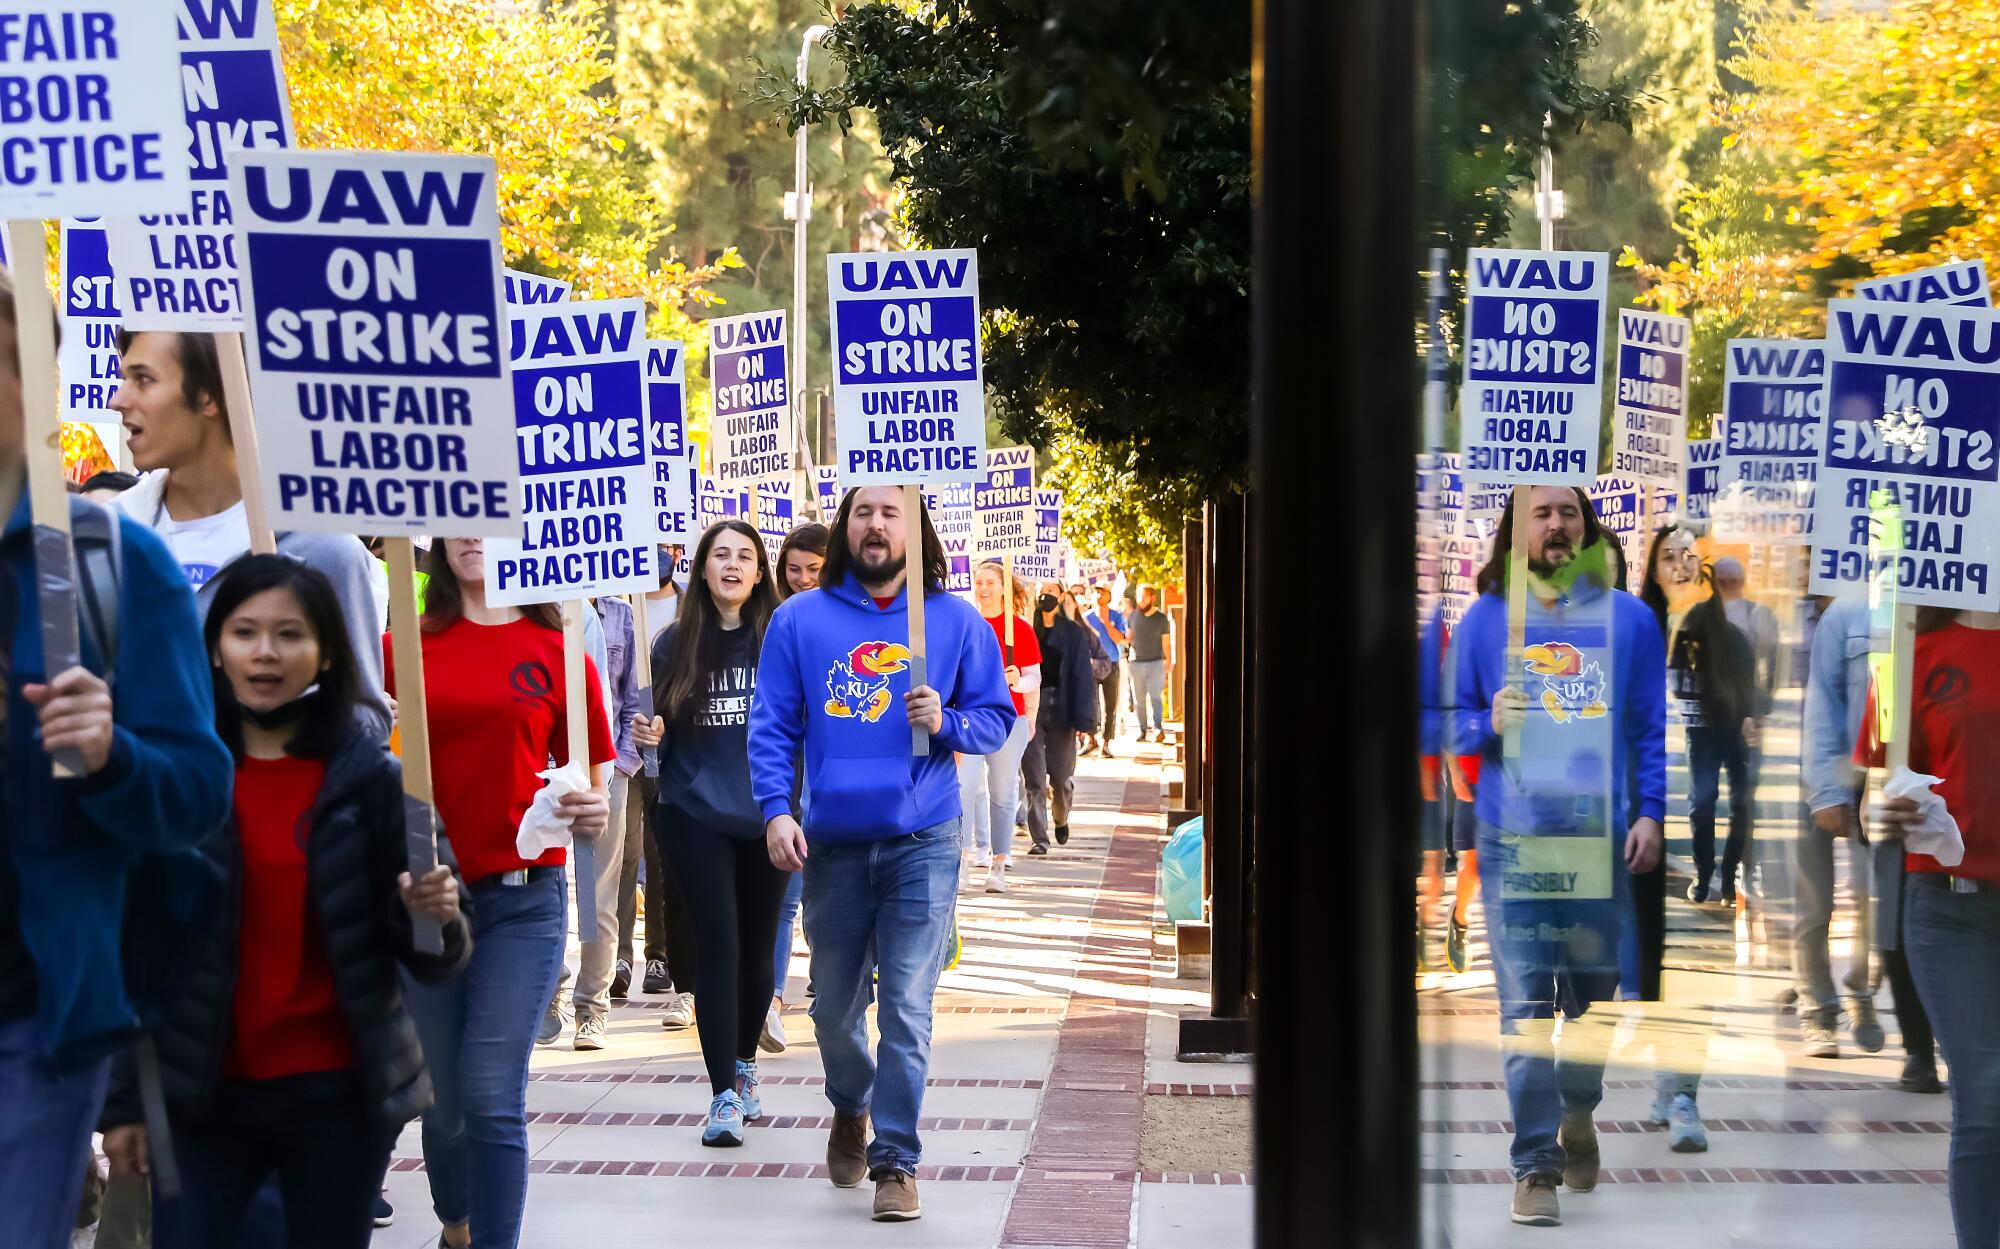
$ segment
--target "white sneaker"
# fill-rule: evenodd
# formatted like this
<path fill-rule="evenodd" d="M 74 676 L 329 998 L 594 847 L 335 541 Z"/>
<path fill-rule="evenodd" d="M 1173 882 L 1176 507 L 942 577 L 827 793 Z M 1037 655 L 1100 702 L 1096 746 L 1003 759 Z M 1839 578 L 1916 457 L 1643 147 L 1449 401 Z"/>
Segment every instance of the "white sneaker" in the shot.
<path fill-rule="evenodd" d="M 593 1013 L 579 1015 L 574 1036 L 574 1049 L 578 1051 L 598 1051 L 604 1048 L 606 1029 L 605 1019 L 601 1016 Z"/>
<path fill-rule="evenodd" d="M 774 1005 L 768 1010 L 759 1042 L 759 1048 L 766 1053 L 776 1054 L 785 1053 L 788 1043 L 779 1008 Z"/>
<path fill-rule="evenodd" d="M 986 868 L 990 866 L 990 851 L 982 848 L 973 852 L 971 861 L 974 868 Z"/>
<path fill-rule="evenodd" d="M 1005 894 L 1009 891 L 1006 879 L 1006 864 L 994 861 L 989 867 L 988 874 L 984 888 L 986 893 Z"/>
<path fill-rule="evenodd" d="M 679 992 L 670 995 L 662 1014 L 662 1027 L 668 1030 L 679 1030 L 688 1028 L 693 1022 L 694 1015 L 691 995 Z"/>

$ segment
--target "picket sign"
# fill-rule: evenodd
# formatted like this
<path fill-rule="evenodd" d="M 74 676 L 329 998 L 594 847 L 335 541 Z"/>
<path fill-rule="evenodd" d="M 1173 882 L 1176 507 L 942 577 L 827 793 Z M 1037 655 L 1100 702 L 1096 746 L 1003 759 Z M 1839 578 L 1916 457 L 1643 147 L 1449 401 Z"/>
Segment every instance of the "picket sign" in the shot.
<path fill-rule="evenodd" d="M 503 272 L 503 294 L 509 306 L 529 306 L 562 302 L 568 299 L 572 288 L 572 282 L 507 268 Z"/>
<path fill-rule="evenodd" d="M 696 465 L 686 436 L 685 349 L 682 342 L 656 339 L 645 344 L 645 372 L 648 456 L 652 485 L 652 505 L 656 515 L 658 542 L 686 546 L 699 536 L 693 521 L 696 513 Z"/>
<path fill-rule="evenodd" d="M 816 465 L 814 469 L 814 479 L 816 508 L 821 522 L 830 525 L 837 512 L 841 498 L 841 485 L 838 465 Z"/>
<path fill-rule="evenodd" d="M 763 483 L 790 477 L 795 439 L 785 329 L 785 312 L 778 310 L 711 319 L 707 323 L 713 409 L 714 475 L 723 488 L 748 490 L 747 514 L 754 524 L 761 513 L 758 496 Z"/>
<path fill-rule="evenodd" d="M 129 453 L 124 445 L 121 417 L 109 407 L 121 380 L 117 337 L 119 322 L 114 273 L 109 259 L 107 234 L 98 219 L 63 218 L 60 227 L 58 300 L 62 329 L 56 364 L 61 387 L 61 421 L 90 425 L 117 468 L 129 467 Z M 4 264 L 4 248 L 0 248 L 0 264 Z"/>
<path fill-rule="evenodd" d="M 974 544 L 973 486 L 968 483 L 953 483 L 924 490 L 924 500 L 946 560 L 945 591 L 971 600 Z"/>
<path fill-rule="evenodd" d="M 1733 339 L 1726 344 L 1723 451 L 1714 510 L 1714 535 L 1722 542 L 1780 545 L 1813 542 L 1815 502 L 1826 406 L 1827 344 L 1821 340 Z"/>

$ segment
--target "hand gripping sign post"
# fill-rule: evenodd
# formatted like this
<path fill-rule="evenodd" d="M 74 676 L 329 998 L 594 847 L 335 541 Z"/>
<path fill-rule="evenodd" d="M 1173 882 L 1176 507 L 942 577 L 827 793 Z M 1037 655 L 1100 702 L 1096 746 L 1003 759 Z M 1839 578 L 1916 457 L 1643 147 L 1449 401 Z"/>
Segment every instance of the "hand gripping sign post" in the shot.
<path fill-rule="evenodd" d="M 119 321 L 115 287 L 105 231 L 94 219 L 66 219 L 61 223 L 59 301 L 63 331 L 58 350 L 58 372 L 61 382 L 61 421 L 90 425 L 115 464 L 124 467 L 130 462 L 123 445 L 121 418 L 108 406 L 122 379 L 117 340 Z"/>
<path fill-rule="evenodd" d="M 519 474 L 513 446 L 512 391 L 507 374 L 494 161 L 480 156 L 272 151 L 241 154 L 229 162 L 237 247 L 244 264 L 243 300 L 261 460 L 244 475 L 267 490 L 277 520 L 290 530 L 386 535 L 393 649 L 413 876 L 436 866 L 420 631 L 410 537 L 501 537 L 519 528 Z M 442 949 L 435 923 L 419 932 L 428 949 Z"/>
<path fill-rule="evenodd" d="M 589 775 L 584 619 L 590 597 L 644 593 L 657 586 L 658 518 L 652 502 L 645 379 L 645 303 L 639 299 L 517 305 L 510 307 L 509 350 L 522 495 L 521 523 L 513 535 L 487 542 L 488 603 L 502 607 L 561 602 L 564 631 L 564 672 L 569 761 Z M 576 902 L 580 915 L 594 912 L 595 840 L 581 837 L 574 840 Z"/>
<path fill-rule="evenodd" d="M 783 310 L 712 319 L 707 324 L 709 337 L 715 476 L 722 490 L 748 490 L 751 501 L 747 515 L 762 515 L 756 499 L 760 487 L 792 478 L 792 447 L 795 441 Z"/>
<path fill-rule="evenodd" d="M 838 468 L 843 486 L 902 485 L 908 539 L 915 549 L 916 582 L 908 593 L 912 689 L 927 684 L 919 486 L 981 481 L 985 475 L 985 413 L 976 251 L 960 249 L 915 252 L 828 254 L 828 265 Z M 928 754 L 928 733 L 913 730 L 913 753 Z"/>
<path fill-rule="evenodd" d="M 1686 424 L 1686 374 L 1691 326 L 1687 319 L 1632 309 L 1618 309 L 1619 336 L 1610 473 L 1635 482 L 1639 491 L 1638 530 L 1650 534 L 1653 487 L 1678 490 L 1682 484 L 1679 454 L 1684 444 Z"/>
<path fill-rule="evenodd" d="M 1471 249 L 1464 328 L 1468 351 L 1461 388 L 1461 471 L 1465 482 L 1514 487 L 1514 533 L 1509 581 L 1508 652 L 1511 657 L 1525 650 L 1528 527 L 1527 485 L 1590 486 L 1595 479 L 1601 399 L 1600 374 L 1608 257 L 1601 253 Z M 1519 734 L 1507 737 L 1507 756 L 1519 756 Z M 1508 680 L 1518 688 L 1523 674 L 1510 661 Z"/>
<path fill-rule="evenodd" d="M 0 205 L 16 279 L 17 314 L 29 486 L 46 671 L 55 675 L 79 664 L 74 562 L 62 466 L 54 314 L 46 284 L 45 218 L 96 217 L 112 211 L 185 211 L 190 199 L 189 167 L 179 99 L 172 13 L 153 0 L 9 0 L 0 18 Z M 57 776 L 73 775 L 82 765 L 76 752 L 58 751 L 51 758 Z"/>
<path fill-rule="evenodd" d="M 1727 344 L 1725 372 L 1723 450 L 1714 507 L 1715 535 L 1719 541 L 1765 544 L 1803 544 L 1811 541 L 1826 366 L 1825 343 L 1812 340 L 1735 340 Z"/>

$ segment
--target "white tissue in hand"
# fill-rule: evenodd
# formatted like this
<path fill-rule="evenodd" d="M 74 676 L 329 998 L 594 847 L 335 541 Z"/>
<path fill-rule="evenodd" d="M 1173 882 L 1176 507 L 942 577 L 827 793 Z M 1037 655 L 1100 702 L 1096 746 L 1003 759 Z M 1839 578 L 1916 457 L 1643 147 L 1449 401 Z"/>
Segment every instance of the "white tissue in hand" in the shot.
<path fill-rule="evenodd" d="M 1964 857 L 1964 845 L 1960 831 L 1942 796 L 1933 791 L 1943 778 L 1915 773 L 1906 767 L 1897 767 L 1880 790 L 1884 799 L 1911 798 L 1915 801 L 1923 818 L 1919 825 L 1906 827 L 1905 846 L 1909 852 L 1930 855 L 1946 868 L 1958 865 Z"/>
<path fill-rule="evenodd" d="M 573 840 L 570 818 L 561 812 L 558 803 L 565 795 L 585 792 L 590 789 L 590 779 L 580 764 L 571 763 L 564 766 L 543 771 L 537 774 L 545 783 L 524 815 L 517 834 L 516 849 L 519 857 L 528 861 L 536 860 L 549 850 L 570 848 Z"/>

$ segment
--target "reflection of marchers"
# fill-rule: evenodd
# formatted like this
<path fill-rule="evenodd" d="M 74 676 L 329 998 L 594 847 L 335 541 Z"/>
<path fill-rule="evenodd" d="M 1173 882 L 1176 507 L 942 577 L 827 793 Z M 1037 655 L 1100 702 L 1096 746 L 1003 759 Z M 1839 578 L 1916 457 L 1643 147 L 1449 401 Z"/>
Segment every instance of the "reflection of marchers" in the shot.
<path fill-rule="evenodd" d="M 1559 725 L 1573 718 L 1588 719 L 1604 716 L 1608 708 L 1604 702 L 1605 680 L 1600 665 L 1593 661 L 1586 663 L 1584 655 L 1572 644 L 1556 642 L 1529 646 L 1523 653 L 1523 664 L 1527 671 L 1542 678 L 1541 703 L 1552 719 Z"/>
<path fill-rule="evenodd" d="M 889 676 L 907 669 L 911 656 L 908 648 L 899 644 L 875 641 L 856 646 L 844 661 L 835 661 L 827 676 L 829 698 L 824 708 L 826 714 L 839 718 L 854 718 L 872 723 L 879 720 L 891 701 Z"/>

